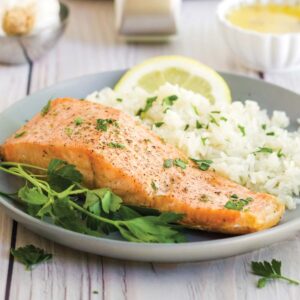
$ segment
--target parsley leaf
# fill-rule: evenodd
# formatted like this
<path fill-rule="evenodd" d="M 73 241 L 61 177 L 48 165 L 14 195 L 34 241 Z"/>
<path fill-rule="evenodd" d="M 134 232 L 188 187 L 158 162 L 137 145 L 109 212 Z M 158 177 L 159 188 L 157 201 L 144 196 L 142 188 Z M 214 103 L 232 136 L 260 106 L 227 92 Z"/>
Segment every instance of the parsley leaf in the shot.
<path fill-rule="evenodd" d="M 15 138 L 19 138 L 25 135 L 26 133 L 26 131 L 21 131 L 23 132 L 17 133 L 15 134 Z"/>
<path fill-rule="evenodd" d="M 37 187 L 33 187 L 31 188 L 26 185 L 19 189 L 18 193 L 18 197 L 25 202 L 29 204 L 36 205 L 42 205 L 48 202 L 48 197 L 43 194 Z"/>
<path fill-rule="evenodd" d="M 111 142 L 107 144 L 109 147 L 114 148 L 124 149 L 125 147 L 123 144 Z"/>
<path fill-rule="evenodd" d="M 11 254 L 20 262 L 25 265 L 26 269 L 27 270 L 31 270 L 34 266 L 47 261 L 51 259 L 52 258 L 52 254 L 47 253 L 42 249 L 38 248 L 33 245 L 26 245 L 28 246 L 20 247 L 17 249 L 11 249 Z"/>
<path fill-rule="evenodd" d="M 164 165 L 163 163 L 164 168 L 171 168 L 173 165 L 181 168 L 182 169 L 186 169 L 187 164 L 188 163 L 179 158 L 176 159 L 168 159 L 164 160 Z"/>
<path fill-rule="evenodd" d="M 156 96 L 152 97 L 151 97 L 146 100 L 146 104 L 144 108 L 139 109 L 137 113 L 136 112 L 136 116 L 141 116 L 139 117 L 143 118 L 145 113 L 152 107 L 154 102 L 156 101 L 158 97 Z"/>
<path fill-rule="evenodd" d="M 228 209 L 240 211 L 243 210 L 244 206 L 248 205 L 249 203 L 253 201 L 254 200 L 250 197 L 249 197 L 245 199 L 239 199 L 239 197 L 235 194 L 234 194 L 230 196 L 230 200 L 223 206 Z"/>
<path fill-rule="evenodd" d="M 117 98 L 116 101 L 119 102 L 123 102 L 123 99 L 121 98 Z"/>
<path fill-rule="evenodd" d="M 165 123 L 163 122 L 156 122 L 154 125 L 159 128 L 160 127 Z"/>
<path fill-rule="evenodd" d="M 108 130 L 108 125 L 115 125 L 113 126 L 117 127 L 119 126 L 117 121 L 114 119 L 97 119 L 96 128 L 97 130 L 105 132 Z"/>
<path fill-rule="evenodd" d="M 273 153 L 273 149 L 265 147 L 259 147 L 259 149 L 254 153 Z"/>
<path fill-rule="evenodd" d="M 51 187 L 58 191 L 61 191 L 66 189 L 74 183 L 81 183 L 81 182 L 83 178 L 82 174 L 76 169 L 74 165 L 69 164 L 65 161 L 57 159 L 53 159 L 50 163 L 48 167 L 48 173 L 47 171 L 48 179 L 49 183 Z"/>
<path fill-rule="evenodd" d="M 173 165 L 173 160 L 171 159 L 166 159 L 165 161 L 164 159 L 163 167 L 166 168 L 171 168 Z"/>
<path fill-rule="evenodd" d="M 246 135 L 245 127 L 244 127 L 240 125 L 238 125 L 238 128 L 241 132 L 243 137 L 244 136 Z"/>
<path fill-rule="evenodd" d="M 196 128 L 198 129 L 202 129 L 204 126 L 204 124 L 199 122 L 200 121 L 196 120 Z"/>
<path fill-rule="evenodd" d="M 251 262 L 251 266 L 253 274 L 263 277 L 258 280 L 257 285 L 258 288 L 262 288 L 266 286 L 267 281 L 271 280 L 282 279 L 287 281 L 288 283 L 293 284 L 299 285 L 299 281 L 291 279 L 286 277 L 281 274 L 281 261 L 277 261 L 276 259 L 272 259 L 271 263 L 267 261 L 259 262 L 253 261 Z"/>
<path fill-rule="evenodd" d="M 45 116 L 49 111 L 51 107 L 51 100 L 49 100 L 46 105 L 42 108 L 41 113 L 42 116 Z"/>
<path fill-rule="evenodd" d="M 178 98 L 179 97 L 175 95 L 171 95 L 171 96 L 166 97 L 162 100 L 162 104 L 168 106 L 172 106 L 174 103 Z"/>
<path fill-rule="evenodd" d="M 195 159 L 191 158 L 192 161 L 196 163 L 199 169 L 203 171 L 207 171 L 210 167 L 210 165 L 214 162 L 211 160 L 203 160 Z"/>
<path fill-rule="evenodd" d="M 83 123 L 83 119 L 81 117 L 77 117 L 74 121 L 75 125 L 78 126 L 82 124 Z"/>

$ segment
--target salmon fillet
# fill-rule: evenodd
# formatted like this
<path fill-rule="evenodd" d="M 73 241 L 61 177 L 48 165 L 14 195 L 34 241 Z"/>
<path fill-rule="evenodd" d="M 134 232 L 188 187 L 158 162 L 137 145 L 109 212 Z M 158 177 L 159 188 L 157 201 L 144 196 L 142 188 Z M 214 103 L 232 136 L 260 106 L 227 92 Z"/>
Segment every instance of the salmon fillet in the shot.
<path fill-rule="evenodd" d="M 126 204 L 146 207 L 156 209 L 162 212 L 170 211 L 185 214 L 182 223 L 191 228 L 233 234 L 241 234 L 254 232 L 277 225 L 284 212 L 284 205 L 276 198 L 268 194 L 253 192 L 211 171 L 202 171 L 178 149 L 171 145 L 165 143 L 151 131 L 143 126 L 134 118 L 118 110 L 95 103 L 67 98 L 53 100 L 47 114 L 39 113 L 18 131 L 19 137 L 13 136 L 8 139 L 1 148 L 3 158 L 8 161 L 27 163 L 43 167 L 47 167 L 51 159 L 56 158 L 64 160 L 75 165 L 84 177 L 84 185 L 95 188 L 108 187 L 122 198 Z M 242 199 L 251 199 L 241 211 L 224 207 L 233 196 Z M 186 168 L 175 164 L 168 168 L 164 166 L 164 162 L 169 159 L 180 159 L 187 162 Z"/>

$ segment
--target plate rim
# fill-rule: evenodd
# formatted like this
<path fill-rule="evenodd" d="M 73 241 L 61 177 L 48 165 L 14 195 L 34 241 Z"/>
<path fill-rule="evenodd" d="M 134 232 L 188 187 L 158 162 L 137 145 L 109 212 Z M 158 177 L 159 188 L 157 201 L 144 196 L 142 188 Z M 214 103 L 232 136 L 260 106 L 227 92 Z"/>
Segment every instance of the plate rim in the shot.
<path fill-rule="evenodd" d="M 127 249 L 139 251 L 144 249 L 146 247 L 154 251 L 163 251 L 171 249 L 177 252 L 188 251 L 186 250 L 192 251 L 200 247 L 208 248 L 213 245 L 215 247 L 224 247 L 233 246 L 245 242 L 256 241 L 261 241 L 268 238 L 271 236 L 279 236 L 287 232 L 286 237 L 287 238 L 296 231 L 300 229 L 300 217 L 290 221 L 262 231 L 241 235 L 227 237 L 204 241 L 193 241 L 182 243 L 144 243 L 131 242 L 124 240 L 118 240 L 102 237 L 96 237 L 72 231 L 38 219 L 33 217 L 26 213 L 16 206 L 6 200 L 5 196 L 0 196 L 0 204 L 8 211 L 4 213 L 11 213 L 18 216 L 27 222 L 43 228 L 47 230 L 55 231 L 63 235 L 70 236 L 74 238 L 87 240 L 100 243 L 100 244 L 105 243 L 110 245 L 113 247 L 127 247 Z M 120 70 L 114 70 L 89 74 L 84 75 L 61 81 L 48 86 L 22 98 L 11 105 L 1 112 L 0 116 L 11 110 L 21 102 L 25 102 L 34 95 L 37 96 L 55 88 L 66 85 L 84 78 L 87 79 L 95 78 L 100 75 L 105 76 L 105 74 L 123 74 L 128 69 L 122 69 Z M 268 85 L 273 88 L 279 88 L 300 98 L 300 95 L 295 92 L 280 86 L 254 78 L 248 76 L 227 72 L 219 72 L 221 75 L 239 77 L 262 84 Z M 176 258 L 175 261 L 193 261 L 193 258 L 184 260 Z M 147 261 L 147 259 L 142 259 L 143 261 Z M 19 222 L 24 224 L 26 226 L 23 222 Z"/>

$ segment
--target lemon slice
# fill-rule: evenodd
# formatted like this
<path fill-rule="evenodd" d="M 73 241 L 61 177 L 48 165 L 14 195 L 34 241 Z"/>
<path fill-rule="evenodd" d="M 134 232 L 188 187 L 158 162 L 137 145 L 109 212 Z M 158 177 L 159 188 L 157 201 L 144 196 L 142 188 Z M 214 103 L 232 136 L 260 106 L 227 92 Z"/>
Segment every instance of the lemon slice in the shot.
<path fill-rule="evenodd" d="M 217 72 L 195 60 L 186 57 L 178 56 L 159 56 L 147 60 L 137 65 L 124 74 L 116 85 L 115 90 L 119 92 L 125 92 L 130 90 L 135 87 L 140 87 L 149 92 L 150 93 L 154 93 L 159 87 L 168 82 L 172 84 L 177 85 L 186 89 L 202 95 L 213 103 L 220 102 L 231 102 L 231 95 L 229 87 L 225 81 Z"/>

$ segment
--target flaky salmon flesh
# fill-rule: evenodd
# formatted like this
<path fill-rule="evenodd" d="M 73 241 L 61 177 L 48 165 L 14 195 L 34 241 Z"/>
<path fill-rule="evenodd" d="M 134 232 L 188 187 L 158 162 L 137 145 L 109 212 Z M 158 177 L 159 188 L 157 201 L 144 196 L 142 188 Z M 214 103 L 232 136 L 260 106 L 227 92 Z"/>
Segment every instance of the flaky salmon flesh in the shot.
<path fill-rule="evenodd" d="M 150 130 L 145 127 L 136 119 L 118 110 L 95 103 L 67 98 L 52 100 L 48 113 L 39 113 L 1 146 L 2 157 L 7 161 L 26 163 L 42 167 L 47 167 L 50 161 L 55 158 L 61 159 L 75 165 L 84 177 L 84 185 L 93 188 L 107 187 L 123 198 L 124 204 L 146 207 L 158 210 L 162 212 L 173 212 L 185 214 L 181 224 L 191 228 L 233 234 L 242 234 L 259 231 L 276 225 L 280 220 L 284 212 L 284 206 L 278 199 L 271 195 L 263 193 L 256 193 L 221 176 L 210 170 L 203 171 L 174 146 L 165 143 Z M 240 199 L 248 199 L 245 206 L 241 208 L 232 207 L 232 203 Z"/>

